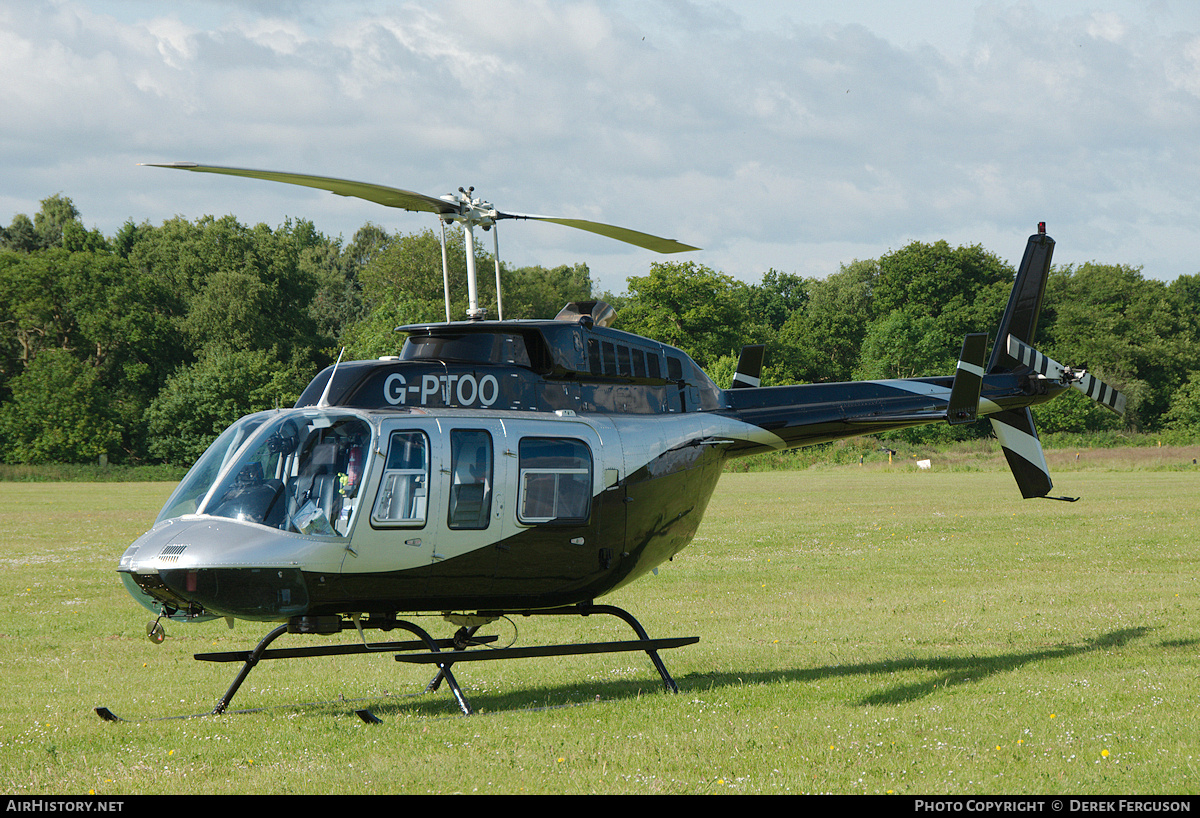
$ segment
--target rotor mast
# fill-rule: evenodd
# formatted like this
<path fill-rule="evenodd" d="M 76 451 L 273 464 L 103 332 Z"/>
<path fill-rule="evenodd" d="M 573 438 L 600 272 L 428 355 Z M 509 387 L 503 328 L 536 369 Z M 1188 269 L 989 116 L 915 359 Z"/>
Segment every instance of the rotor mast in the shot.
<path fill-rule="evenodd" d="M 456 206 L 454 211 L 438 214 L 442 224 L 460 223 L 463 231 L 467 273 L 468 301 L 468 320 L 479 320 L 485 317 L 486 311 L 479 307 L 478 296 L 474 230 L 477 226 L 486 231 L 493 230 L 495 274 L 498 318 L 503 321 L 498 244 L 496 222 L 500 215 L 491 203 L 472 197 L 473 187 L 465 189 L 460 187 L 457 194 L 450 194 L 440 197 Z M 446 290 L 447 318 L 449 322 L 449 278 L 446 255 L 443 251 L 444 283 Z"/>

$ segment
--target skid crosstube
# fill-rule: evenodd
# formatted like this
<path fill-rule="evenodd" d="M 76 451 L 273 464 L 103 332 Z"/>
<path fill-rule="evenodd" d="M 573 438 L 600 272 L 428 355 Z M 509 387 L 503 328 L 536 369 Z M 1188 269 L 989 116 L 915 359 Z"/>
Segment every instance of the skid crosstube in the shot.
<path fill-rule="evenodd" d="M 616 606 L 582 604 L 573 606 L 548 609 L 505 612 L 510 615 L 531 616 L 551 616 L 608 614 L 620 618 L 630 626 L 638 637 L 637 641 L 626 641 L 518 648 L 488 650 L 489 654 L 507 650 L 510 654 L 499 658 L 519 658 L 539 656 L 571 655 L 642 650 L 646 652 L 660 675 L 668 692 L 677 693 L 678 688 L 656 651 L 698 643 L 700 637 L 682 637 L 652 640 L 642 626 L 630 613 Z M 397 661 L 423 661 L 415 657 L 397 657 Z M 481 653 L 476 653 L 479 658 L 488 658 Z M 473 629 L 467 635 L 473 635 Z M 457 656 L 454 661 L 461 661 Z"/>
<path fill-rule="evenodd" d="M 435 691 L 444 679 L 449 684 L 465 714 L 469 715 L 471 710 L 449 672 L 449 667 L 458 662 L 638 651 L 645 651 L 662 678 L 666 692 L 678 693 L 678 687 L 659 656 L 657 651 L 697 643 L 700 637 L 683 637 L 651 640 L 642 625 L 628 612 L 615 606 L 590 604 L 539 610 L 481 612 L 481 616 L 519 615 L 524 616 L 548 616 L 608 614 L 616 616 L 629 624 L 637 636 L 638 640 L 535 646 L 516 648 L 502 648 L 467 651 L 465 645 L 472 639 L 479 626 L 461 629 L 454 639 L 465 647 L 456 647 L 449 657 L 435 653 L 395 656 L 396 661 L 411 663 L 436 663 L 440 671 L 426 688 L 427 692 Z M 360 710 L 358 715 L 370 724 L 378 721 L 369 712 Z"/>

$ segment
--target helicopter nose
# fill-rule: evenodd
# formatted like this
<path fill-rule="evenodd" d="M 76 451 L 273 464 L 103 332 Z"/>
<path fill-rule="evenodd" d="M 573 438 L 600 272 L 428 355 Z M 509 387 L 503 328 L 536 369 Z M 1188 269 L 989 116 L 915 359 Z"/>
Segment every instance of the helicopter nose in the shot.
<path fill-rule="evenodd" d="M 185 568 L 159 571 L 161 582 L 176 595 L 210 612 L 246 619 L 272 621 L 305 613 L 309 605 L 309 594 L 303 574 L 297 567 L 257 567 L 253 568 Z"/>
<path fill-rule="evenodd" d="M 194 616 L 202 614 L 271 621 L 308 613 L 311 597 L 303 561 L 298 553 L 297 539 L 256 526 L 225 520 L 201 520 L 176 521 L 157 526 L 133 544 L 122 558 L 118 571 L 138 588 L 135 598 L 152 609 L 165 605 Z M 341 544 L 305 543 L 309 555 L 331 553 L 334 559 L 340 558 Z M 331 560 L 317 559 L 319 566 L 316 583 L 321 586 L 332 567 Z"/>
<path fill-rule="evenodd" d="M 182 568 L 139 573 L 126 570 L 120 572 L 124 583 L 131 594 L 149 610 L 159 612 L 166 606 L 167 610 L 179 611 L 180 619 L 202 621 L 213 616 L 229 616 L 252 620 L 273 621 L 306 613 L 309 605 L 309 593 L 302 573 L 296 568 Z"/>

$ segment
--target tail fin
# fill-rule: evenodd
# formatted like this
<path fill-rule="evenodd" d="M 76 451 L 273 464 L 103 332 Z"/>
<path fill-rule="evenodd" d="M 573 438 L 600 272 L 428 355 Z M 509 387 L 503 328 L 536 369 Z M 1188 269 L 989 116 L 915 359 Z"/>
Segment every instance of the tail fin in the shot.
<path fill-rule="evenodd" d="M 990 416 L 991 423 L 1022 495 L 1026 499 L 1046 496 L 1053 487 L 1048 468 L 1030 409 L 1025 408 L 998 413 Z"/>
<path fill-rule="evenodd" d="M 1054 248 L 1054 240 L 1045 234 L 1045 222 L 1038 224 L 1038 232 L 1030 237 L 1012 289 L 1007 307 L 994 342 L 988 369 L 988 374 L 1018 371 L 1032 371 L 1028 363 L 1015 356 L 1021 353 L 1016 343 L 1031 344 L 1037 328 Z M 990 415 L 991 423 L 1023 498 L 1048 497 L 1053 485 L 1031 411 L 1028 407 Z M 1058 497 L 1053 499 L 1073 501 L 1079 498 Z"/>
<path fill-rule="evenodd" d="M 1006 343 L 1006 337 L 1011 336 L 1027 344 L 1032 344 L 1040 313 L 1054 247 L 1054 240 L 1045 234 L 1045 223 L 1039 223 L 1038 233 L 1029 237 L 1023 259 L 1019 268 L 1005 313 L 994 341 L 991 358 L 988 367 L 988 373 L 1013 371 L 1023 365 L 1009 353 Z"/>
<path fill-rule="evenodd" d="M 735 374 L 733 378 L 732 388 L 738 388 L 757 387 L 761 385 L 761 373 L 764 356 L 765 345 L 747 345 L 742 348 Z"/>

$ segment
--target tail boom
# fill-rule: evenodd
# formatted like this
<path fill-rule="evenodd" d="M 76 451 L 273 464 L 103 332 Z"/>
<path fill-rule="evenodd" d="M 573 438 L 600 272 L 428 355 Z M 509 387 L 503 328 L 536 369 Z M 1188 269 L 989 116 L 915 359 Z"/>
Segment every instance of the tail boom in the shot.
<path fill-rule="evenodd" d="M 974 334 L 966 336 L 954 376 L 758 388 L 762 349 L 746 347 L 733 388 L 722 393 L 721 412 L 770 433 L 775 449 L 799 447 L 939 422 L 961 425 L 988 416 L 1019 489 L 1024 498 L 1048 497 L 1053 485 L 1030 407 L 1050 400 L 1072 386 L 1111 410 L 1122 414 L 1126 400 L 1120 393 L 1084 372 L 1060 365 L 1029 346 L 1036 331 L 1055 243 L 1045 232 L 1044 222 L 1029 238 L 991 354 L 985 366 L 987 334 Z M 726 456 L 751 455 L 767 450 L 748 437 L 730 444 Z"/>

